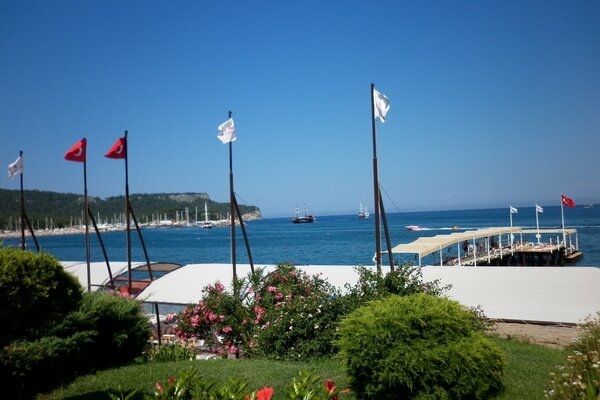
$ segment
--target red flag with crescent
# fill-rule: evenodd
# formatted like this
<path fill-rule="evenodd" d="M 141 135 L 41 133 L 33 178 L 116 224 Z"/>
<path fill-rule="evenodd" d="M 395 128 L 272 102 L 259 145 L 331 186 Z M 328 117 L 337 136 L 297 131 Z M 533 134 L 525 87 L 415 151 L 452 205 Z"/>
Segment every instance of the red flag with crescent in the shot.
<path fill-rule="evenodd" d="M 122 137 L 117 140 L 105 155 L 105 157 L 116 159 L 124 159 L 126 156 L 126 141 L 125 137 Z"/>
<path fill-rule="evenodd" d="M 83 138 L 72 146 L 66 153 L 64 157 L 66 160 L 78 162 L 86 162 L 86 151 L 87 139 Z"/>
<path fill-rule="evenodd" d="M 563 195 L 561 195 L 561 198 L 562 204 L 568 207 L 576 207 L 576 204 L 574 200 L 567 196 Z"/>

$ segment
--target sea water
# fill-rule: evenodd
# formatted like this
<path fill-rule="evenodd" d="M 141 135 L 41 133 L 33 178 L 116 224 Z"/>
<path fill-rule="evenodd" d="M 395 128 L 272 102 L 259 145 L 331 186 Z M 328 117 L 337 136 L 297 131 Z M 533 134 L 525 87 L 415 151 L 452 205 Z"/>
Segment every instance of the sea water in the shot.
<path fill-rule="evenodd" d="M 374 218 L 360 219 L 355 215 L 317 216 L 316 223 L 294 224 L 287 218 L 262 219 L 245 223 L 254 265 L 288 262 L 298 265 L 372 265 L 375 248 Z M 231 263 L 230 227 L 208 229 L 184 228 L 149 228 L 141 230 L 151 262 L 170 262 L 184 265 L 192 263 Z M 391 213 L 387 215 L 391 245 L 408 243 L 420 237 L 431 236 L 478 228 L 509 226 L 509 209 L 458 210 L 402 213 Z M 574 266 L 600 266 L 600 207 L 584 208 L 564 208 L 566 228 L 577 228 L 579 249 L 585 254 Z M 64 261 L 85 261 L 85 235 L 69 235 L 39 236 L 38 241 L 43 250 Z M 122 231 L 102 232 L 102 236 L 110 261 L 127 261 L 126 233 Z M 538 214 L 540 229 L 561 229 L 561 208 L 545 206 L 543 213 Z M 528 229 L 536 229 L 535 208 L 520 207 L 517 214 L 513 214 L 513 226 Z M 238 263 L 248 263 L 247 252 L 240 228 L 236 227 L 236 251 Z M 132 260 L 143 262 L 144 256 L 137 233 L 134 229 L 131 233 Z M 91 231 L 91 261 L 103 261 L 103 256 L 97 238 Z M 405 225 L 419 225 L 426 229 L 418 231 L 408 231 Z M 4 245 L 16 246 L 19 239 L 4 239 Z M 422 262 L 436 264 L 440 257 L 434 255 Z M 382 232 L 382 249 L 386 249 L 385 236 Z M 558 234 L 551 236 L 556 243 Z M 28 246 L 33 247 L 33 243 L 28 239 Z M 535 237 L 529 237 L 528 241 L 535 241 Z M 549 235 L 544 241 L 551 240 Z"/>

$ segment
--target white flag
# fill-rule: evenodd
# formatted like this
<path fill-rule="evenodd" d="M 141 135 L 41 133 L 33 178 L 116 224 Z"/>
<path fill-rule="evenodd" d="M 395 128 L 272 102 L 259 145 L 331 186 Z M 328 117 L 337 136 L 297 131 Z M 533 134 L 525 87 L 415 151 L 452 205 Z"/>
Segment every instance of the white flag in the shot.
<path fill-rule="evenodd" d="M 390 104 L 389 100 L 386 96 L 379 92 L 373 87 L 373 93 L 374 115 L 375 119 L 379 118 L 382 123 L 386 123 L 385 118 L 390 108 Z"/>
<path fill-rule="evenodd" d="M 19 156 L 13 163 L 8 166 L 8 176 L 12 179 L 18 175 L 23 173 L 23 160 L 22 156 Z"/>
<path fill-rule="evenodd" d="M 516 214 L 518 213 L 518 209 L 514 207 L 510 206 L 510 213 L 512 214 Z"/>
<path fill-rule="evenodd" d="M 543 213 L 543 208 L 540 206 L 536 204 L 536 212 Z"/>
<path fill-rule="evenodd" d="M 234 120 L 230 118 L 218 127 L 219 133 L 217 137 L 223 144 L 227 144 L 236 140 Z"/>

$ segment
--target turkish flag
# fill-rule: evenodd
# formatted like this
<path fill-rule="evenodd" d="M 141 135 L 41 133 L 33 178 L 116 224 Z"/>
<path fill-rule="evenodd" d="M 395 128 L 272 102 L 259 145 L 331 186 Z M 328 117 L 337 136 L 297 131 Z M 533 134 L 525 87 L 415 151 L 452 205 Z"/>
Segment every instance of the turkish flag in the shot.
<path fill-rule="evenodd" d="M 576 202 L 575 204 L 574 200 L 567 196 L 563 195 L 561 195 L 561 198 L 562 204 L 568 207 L 576 207 Z"/>
<path fill-rule="evenodd" d="M 122 159 L 126 158 L 126 137 L 122 137 L 117 140 L 105 155 L 105 157 L 116 159 Z"/>
<path fill-rule="evenodd" d="M 64 157 L 66 160 L 78 162 L 86 162 L 86 151 L 87 139 L 83 138 L 72 146 L 66 153 Z"/>

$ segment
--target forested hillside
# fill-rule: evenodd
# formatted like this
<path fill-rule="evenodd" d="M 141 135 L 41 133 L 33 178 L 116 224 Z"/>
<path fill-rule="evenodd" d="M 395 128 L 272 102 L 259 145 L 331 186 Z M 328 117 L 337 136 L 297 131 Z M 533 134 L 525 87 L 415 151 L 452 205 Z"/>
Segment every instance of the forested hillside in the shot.
<path fill-rule="evenodd" d="M 187 207 L 190 221 L 195 219 L 197 209 L 198 219 L 204 219 L 204 206 L 206 201 L 208 207 L 209 219 L 214 220 L 226 218 L 229 208 L 229 203 L 221 203 L 212 201 L 206 193 L 183 193 L 177 194 L 162 193 L 158 194 L 130 194 L 131 204 L 140 223 L 150 219 L 159 214 L 161 219 L 168 219 L 175 220 L 177 213 L 182 220 Z M 35 227 L 45 227 L 46 221 L 51 219 L 54 227 L 68 226 L 72 220 L 76 223 L 81 218 L 83 211 L 83 196 L 79 194 L 53 192 L 33 190 L 26 190 L 24 194 L 26 212 Z M 111 197 L 104 199 L 89 196 L 90 207 L 96 218 L 100 215 L 100 222 L 112 223 L 118 221 L 125 210 L 125 200 L 124 196 Z M 19 190 L 12 190 L 0 189 L 0 229 L 14 229 L 14 225 L 20 215 L 20 209 Z M 253 212 L 259 212 L 259 207 L 239 204 L 242 214 Z"/>

